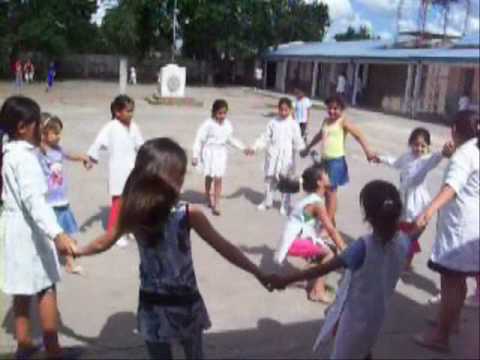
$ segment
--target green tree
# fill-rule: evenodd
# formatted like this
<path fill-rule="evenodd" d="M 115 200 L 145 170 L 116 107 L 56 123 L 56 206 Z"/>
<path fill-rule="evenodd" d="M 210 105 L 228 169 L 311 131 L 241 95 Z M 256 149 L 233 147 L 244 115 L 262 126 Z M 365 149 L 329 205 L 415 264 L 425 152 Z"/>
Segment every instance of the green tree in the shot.
<path fill-rule="evenodd" d="M 2 33 L 2 44 L 7 46 L 6 51 L 11 59 L 20 52 L 27 51 L 37 51 L 53 56 L 60 55 L 68 51 L 82 52 L 89 48 L 90 42 L 98 30 L 90 21 L 92 15 L 97 9 L 96 1 L 90 0 L 12 0 L 0 3 L 0 27 L 6 25 L 6 31 Z"/>
<path fill-rule="evenodd" d="M 374 37 L 366 26 L 360 26 L 358 30 L 355 30 L 353 27 L 349 26 L 346 31 L 347 32 L 337 34 L 334 36 L 335 40 L 340 42 L 343 41 L 350 41 L 363 40 L 374 39 Z"/>

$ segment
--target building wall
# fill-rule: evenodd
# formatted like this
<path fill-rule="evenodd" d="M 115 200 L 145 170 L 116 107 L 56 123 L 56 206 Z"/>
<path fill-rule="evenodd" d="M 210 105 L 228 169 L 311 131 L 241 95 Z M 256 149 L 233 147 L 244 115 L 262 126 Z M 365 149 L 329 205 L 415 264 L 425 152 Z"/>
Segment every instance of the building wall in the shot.
<path fill-rule="evenodd" d="M 386 111 L 393 112 L 400 112 L 404 96 L 407 76 L 407 65 L 373 64 L 369 64 L 368 79 L 364 90 L 363 103 L 368 106 L 376 108 L 380 108 Z"/>
<path fill-rule="evenodd" d="M 480 102 L 480 67 L 450 67 L 448 77 L 448 83 L 445 102 L 446 102 L 445 113 L 448 115 L 455 113 L 458 109 L 458 99 L 464 94 L 465 90 L 469 91 L 471 104 L 479 106 Z"/>

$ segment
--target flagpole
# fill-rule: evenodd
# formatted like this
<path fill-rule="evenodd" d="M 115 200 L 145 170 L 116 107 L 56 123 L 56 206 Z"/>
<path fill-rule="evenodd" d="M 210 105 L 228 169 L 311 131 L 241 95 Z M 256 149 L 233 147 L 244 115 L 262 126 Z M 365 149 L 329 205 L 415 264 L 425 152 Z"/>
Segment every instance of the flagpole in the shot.
<path fill-rule="evenodd" d="M 177 4 L 177 0 L 174 0 L 173 19 L 172 21 L 173 25 L 173 34 L 172 53 L 172 63 L 176 62 L 175 61 L 175 56 L 176 38 L 176 31 L 177 23 L 176 25 Z"/>

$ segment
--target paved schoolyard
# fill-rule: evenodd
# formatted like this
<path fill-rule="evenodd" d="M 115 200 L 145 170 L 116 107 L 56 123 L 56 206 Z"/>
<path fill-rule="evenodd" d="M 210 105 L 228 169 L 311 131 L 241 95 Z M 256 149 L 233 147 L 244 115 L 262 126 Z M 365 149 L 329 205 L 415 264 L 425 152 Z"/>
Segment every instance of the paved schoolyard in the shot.
<path fill-rule="evenodd" d="M 290 288 L 281 293 L 268 293 L 250 276 L 231 266 L 195 235 L 192 235 L 194 258 L 199 285 L 208 307 L 213 325 L 206 335 L 206 355 L 212 358 L 322 358 L 328 354 L 328 348 L 312 355 L 311 348 L 322 322 L 325 306 L 306 301 L 304 289 Z M 135 244 L 125 249 L 114 248 L 103 255 L 79 260 L 88 272 L 85 278 L 65 274 L 58 288 L 62 326 L 60 331 L 62 343 L 69 346 L 79 346 L 85 349 L 84 358 L 141 358 L 145 356 L 142 339 L 134 332 L 138 285 L 138 258 Z M 433 223 L 422 238 L 423 252 L 414 260 L 415 272 L 408 280 L 400 281 L 383 332 L 373 353 L 376 358 L 479 358 L 479 310 L 464 309 L 460 334 L 452 338 L 452 355 L 440 355 L 418 347 L 411 342 L 411 335 L 426 328 L 426 318 L 434 316 L 436 308 L 426 304 L 427 299 L 438 292 L 439 277 L 425 267 L 434 233 Z M 146 138 L 168 136 L 173 138 L 190 151 L 197 126 L 208 116 L 211 104 L 215 98 L 224 97 L 230 104 L 229 118 L 233 121 L 237 137 L 251 144 L 264 128 L 275 108 L 276 97 L 267 93 L 256 93 L 247 88 L 215 88 L 195 87 L 186 89 L 188 95 L 204 102 L 204 107 L 150 106 L 143 98 L 153 92 L 154 84 L 128 87 L 128 92 L 136 101 L 135 118 Z M 276 210 L 265 213 L 256 212 L 256 204 L 262 200 L 262 173 L 263 153 L 249 159 L 232 149 L 226 177 L 221 217 L 210 217 L 216 228 L 266 271 L 286 271 L 303 265 L 295 261 L 278 270 L 273 262 L 273 253 L 285 221 Z M 63 147 L 73 152 L 85 152 L 102 125 L 110 119 L 109 105 L 118 88 L 115 83 L 86 81 L 57 82 L 52 92 L 45 94 L 43 84 L 24 87 L 23 93 L 36 99 L 44 110 L 60 115 L 65 124 Z M 79 242 L 84 244 L 102 232 L 108 212 L 109 199 L 106 186 L 107 176 L 105 161 L 88 173 L 78 164 L 68 164 L 71 203 L 82 231 L 78 236 Z M 350 108 L 347 113 L 362 129 L 373 148 L 380 152 L 399 154 L 406 149 L 407 138 L 413 126 L 424 125 L 432 132 L 433 149 L 439 149 L 450 132 L 445 126 L 421 123 L 400 117 Z M 368 231 L 359 208 L 358 194 L 362 186 L 369 180 L 380 178 L 397 181 L 397 176 L 391 169 L 368 164 L 356 143 L 350 139 L 347 144 L 351 183 L 340 192 L 338 226 L 347 239 L 355 238 Z M 0 354 L 14 351 L 11 300 L 0 295 Z M 202 177 L 190 168 L 184 188 L 184 198 L 194 203 L 202 201 Z M 432 192 L 438 190 L 445 162 L 429 176 Z M 313 112 L 310 134 L 318 128 L 325 113 L 319 106 Z M 13 91 L 12 84 L 4 82 L 0 84 L 0 102 Z M 331 274 L 326 280 L 335 287 L 341 274 Z M 309 160 L 301 160 L 302 169 Z"/>

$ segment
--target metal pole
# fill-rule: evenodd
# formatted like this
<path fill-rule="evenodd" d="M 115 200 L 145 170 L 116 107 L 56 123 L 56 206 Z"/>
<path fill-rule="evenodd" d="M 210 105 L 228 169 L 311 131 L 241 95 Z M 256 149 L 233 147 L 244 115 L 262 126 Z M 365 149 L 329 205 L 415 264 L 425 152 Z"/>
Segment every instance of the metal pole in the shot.
<path fill-rule="evenodd" d="M 174 63 L 175 59 L 176 41 L 176 20 L 177 4 L 177 0 L 174 0 L 173 19 L 172 21 L 173 25 L 173 35 L 172 54 L 172 63 Z"/>

